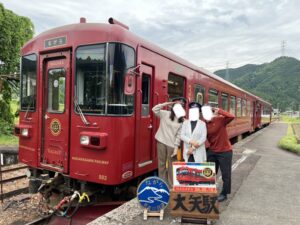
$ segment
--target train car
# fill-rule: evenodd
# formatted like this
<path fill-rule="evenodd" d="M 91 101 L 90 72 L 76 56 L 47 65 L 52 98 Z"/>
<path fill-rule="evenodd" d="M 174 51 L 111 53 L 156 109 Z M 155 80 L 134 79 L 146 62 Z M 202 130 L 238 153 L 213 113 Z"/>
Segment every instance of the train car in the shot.
<path fill-rule="evenodd" d="M 261 99 L 258 101 L 260 101 L 261 107 L 261 122 L 260 127 L 264 127 L 268 125 L 272 122 L 273 118 L 272 117 L 272 111 L 273 113 L 272 105 L 269 103 Z"/>
<path fill-rule="evenodd" d="M 20 121 L 15 130 L 15 134 L 19 136 L 19 160 L 30 167 L 30 181 L 39 181 L 45 178 L 54 179 L 59 174 L 63 189 L 86 191 L 92 186 L 99 184 L 97 191 L 103 187 L 116 189 L 121 185 L 157 169 L 157 156 L 154 135 L 159 125 L 159 120 L 155 118 L 151 110 L 153 106 L 179 96 L 184 97 L 189 101 L 196 101 L 225 109 L 236 115 L 236 119 L 228 127 L 230 137 L 235 137 L 246 132 L 252 132 L 261 125 L 261 99 L 213 74 L 186 61 L 133 34 L 127 26 L 111 18 L 109 24 L 87 23 L 83 17 L 79 23 L 55 28 L 40 34 L 25 44 L 21 51 L 21 68 Z"/>
<path fill-rule="evenodd" d="M 212 173 L 212 176 L 207 177 L 207 176 L 203 174 L 203 171 L 199 169 L 188 167 L 180 167 L 176 169 L 176 178 L 180 184 L 191 184 L 189 185 L 196 184 L 215 184 L 216 182 L 215 177 Z"/>

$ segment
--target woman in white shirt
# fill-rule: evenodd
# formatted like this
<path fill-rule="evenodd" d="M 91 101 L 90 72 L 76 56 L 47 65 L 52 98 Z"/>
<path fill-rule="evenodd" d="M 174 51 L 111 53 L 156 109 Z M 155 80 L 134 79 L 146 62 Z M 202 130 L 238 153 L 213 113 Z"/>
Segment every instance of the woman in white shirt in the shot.
<path fill-rule="evenodd" d="M 199 103 L 195 102 L 191 102 L 189 105 L 189 119 L 184 121 L 182 126 L 181 135 L 181 140 L 184 141 L 183 157 L 186 163 L 187 162 L 194 162 L 199 163 L 206 162 L 207 158 L 206 157 L 206 153 L 205 144 L 207 133 L 206 124 L 202 121 L 198 118 L 200 118 L 201 106 Z"/>

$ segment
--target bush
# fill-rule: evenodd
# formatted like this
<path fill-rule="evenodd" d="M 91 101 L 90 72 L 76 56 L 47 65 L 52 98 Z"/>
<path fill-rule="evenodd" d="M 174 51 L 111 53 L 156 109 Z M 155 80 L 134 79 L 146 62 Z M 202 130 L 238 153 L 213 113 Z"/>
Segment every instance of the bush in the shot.
<path fill-rule="evenodd" d="M 14 115 L 12 114 L 10 105 L 11 99 L 11 89 L 8 84 L 6 80 L 2 81 L 2 89 L 0 101 L 0 135 L 9 134 L 11 134 L 14 126 Z"/>
<path fill-rule="evenodd" d="M 297 143 L 297 139 L 295 135 L 294 135 L 292 130 L 291 125 L 289 125 L 287 135 L 282 138 L 279 143 L 279 147 L 286 150 L 296 153 L 300 155 L 300 144 Z"/>
<path fill-rule="evenodd" d="M 14 127 L 11 122 L 8 122 L 0 118 L 0 136 L 3 135 L 9 135 L 13 134 L 13 131 Z"/>

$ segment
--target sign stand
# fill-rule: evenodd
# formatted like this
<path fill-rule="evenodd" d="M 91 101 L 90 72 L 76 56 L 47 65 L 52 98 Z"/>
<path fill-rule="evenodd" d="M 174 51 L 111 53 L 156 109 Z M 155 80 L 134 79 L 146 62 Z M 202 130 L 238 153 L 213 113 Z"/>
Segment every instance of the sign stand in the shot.
<path fill-rule="evenodd" d="M 142 215 L 144 215 L 143 219 L 146 220 L 147 220 L 147 218 L 151 216 L 152 217 L 160 217 L 160 220 L 163 220 L 164 213 L 164 209 L 162 209 L 158 212 L 148 211 L 148 209 L 144 209 L 144 214 Z"/>

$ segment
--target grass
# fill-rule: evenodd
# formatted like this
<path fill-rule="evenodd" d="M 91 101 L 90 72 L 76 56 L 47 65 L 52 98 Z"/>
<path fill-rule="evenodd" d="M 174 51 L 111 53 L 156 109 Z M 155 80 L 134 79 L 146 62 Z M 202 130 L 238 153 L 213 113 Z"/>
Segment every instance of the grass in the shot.
<path fill-rule="evenodd" d="M 297 143 L 297 139 L 293 132 L 291 125 L 290 123 L 288 126 L 288 128 L 287 135 L 282 138 L 279 143 L 279 147 L 286 150 L 293 152 L 300 155 L 300 144 Z"/>
<path fill-rule="evenodd" d="M 285 115 L 281 115 L 280 118 L 281 121 L 289 123 L 300 123 L 300 117 L 292 117 Z"/>
<path fill-rule="evenodd" d="M 13 135 L 0 135 L 0 145 L 18 145 L 19 141 L 18 137 L 17 137 L 12 134 Z M 12 100 L 11 103 L 11 110 L 13 114 L 15 114 L 19 107 L 19 105 L 18 100 Z M 17 124 L 19 123 L 19 117 L 17 117 L 14 119 L 14 123 Z"/>
<path fill-rule="evenodd" d="M 18 145 L 19 141 L 19 138 L 13 135 L 1 135 L 0 138 L 0 145 Z"/>

